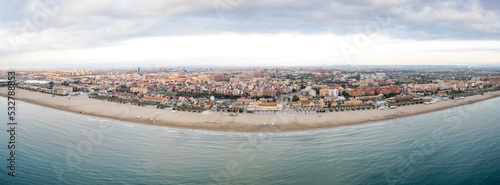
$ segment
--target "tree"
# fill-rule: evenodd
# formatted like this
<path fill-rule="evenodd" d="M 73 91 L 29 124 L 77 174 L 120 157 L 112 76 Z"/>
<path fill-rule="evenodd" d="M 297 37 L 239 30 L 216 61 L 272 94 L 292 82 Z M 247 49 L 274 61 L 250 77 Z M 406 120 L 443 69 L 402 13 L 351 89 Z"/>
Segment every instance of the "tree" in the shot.
<path fill-rule="evenodd" d="M 50 89 L 52 89 L 54 85 L 54 81 L 53 83 L 52 81 L 48 83 Z"/>
<path fill-rule="evenodd" d="M 293 95 L 292 102 L 298 102 L 300 100 L 298 96 L 297 95 Z"/>
<path fill-rule="evenodd" d="M 341 94 L 347 99 L 349 99 L 350 95 L 348 93 L 344 92 Z"/>
<path fill-rule="evenodd" d="M 287 97 L 283 97 L 283 101 L 286 102 L 290 99 Z"/>
<path fill-rule="evenodd" d="M 348 87 L 352 89 L 355 89 L 359 87 L 359 85 L 354 85 L 348 84 Z"/>

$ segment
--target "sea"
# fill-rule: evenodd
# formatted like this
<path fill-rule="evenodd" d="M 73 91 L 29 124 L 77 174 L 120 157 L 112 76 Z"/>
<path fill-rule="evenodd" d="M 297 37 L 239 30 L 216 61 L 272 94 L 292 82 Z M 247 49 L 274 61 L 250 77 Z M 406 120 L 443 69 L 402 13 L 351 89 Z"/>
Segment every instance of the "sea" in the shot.
<path fill-rule="evenodd" d="M 347 184 L 500 184 L 500 97 L 473 104 L 420 115 L 359 125 L 317 130 L 276 133 L 240 133 L 182 129 L 132 123 L 77 114 L 17 101 L 16 105 L 15 152 L 15 177 L 10 176 L 10 150 L 7 146 L 10 139 L 7 112 L 7 99 L 0 96 L 0 184 L 159 184 Z"/>

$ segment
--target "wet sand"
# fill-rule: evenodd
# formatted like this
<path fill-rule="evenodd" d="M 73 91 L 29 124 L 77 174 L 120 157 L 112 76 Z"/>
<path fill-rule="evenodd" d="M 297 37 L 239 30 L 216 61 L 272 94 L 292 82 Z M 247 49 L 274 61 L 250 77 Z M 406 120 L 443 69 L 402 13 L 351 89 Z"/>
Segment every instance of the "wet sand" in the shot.
<path fill-rule="evenodd" d="M 360 124 L 417 115 L 469 104 L 500 96 L 500 91 L 492 92 L 489 94 L 473 96 L 458 100 L 450 100 L 428 105 L 423 104 L 404 106 L 389 110 L 366 110 L 335 112 L 318 114 L 296 115 L 272 115 L 250 114 L 239 114 L 236 116 L 229 116 L 228 113 L 210 112 L 207 114 L 166 110 L 148 107 L 143 107 L 127 104 L 123 104 L 93 99 L 77 96 L 55 96 L 48 94 L 20 89 L 16 89 L 16 100 L 30 103 L 65 111 L 81 114 L 138 123 L 181 128 L 223 131 L 242 132 L 279 132 L 329 128 L 343 126 Z M 0 88 L 0 96 L 6 97 L 7 88 Z M 388 118 L 384 115 L 390 115 L 393 113 L 398 116 L 392 118 Z"/>

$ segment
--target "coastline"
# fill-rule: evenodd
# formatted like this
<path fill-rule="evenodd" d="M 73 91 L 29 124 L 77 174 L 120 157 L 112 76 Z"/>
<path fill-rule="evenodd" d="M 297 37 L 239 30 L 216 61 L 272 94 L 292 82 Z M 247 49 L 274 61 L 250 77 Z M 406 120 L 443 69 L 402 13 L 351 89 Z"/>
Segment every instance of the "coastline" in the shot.
<path fill-rule="evenodd" d="M 404 106 L 389 110 L 364 110 L 341 112 L 335 112 L 320 114 L 294 115 L 285 116 L 279 115 L 237 114 L 237 116 L 230 116 L 216 112 L 210 112 L 210 114 L 205 114 L 186 112 L 173 112 L 167 110 L 116 103 L 76 96 L 55 96 L 48 94 L 20 89 L 17 88 L 15 98 L 17 100 L 42 106 L 75 113 L 118 120 L 143 124 L 172 127 L 186 129 L 194 129 L 237 132 L 282 132 L 308 130 L 329 128 L 361 124 L 394 119 L 428 113 L 451 108 L 475 103 L 500 96 L 500 91 L 492 92 L 489 94 L 472 96 L 457 100 L 450 100 L 429 105 L 420 104 L 416 105 Z M 0 88 L 0 96 L 6 97 L 7 88 Z M 393 113 L 398 116 L 390 118 L 385 117 L 386 113 L 389 115 Z M 269 128 L 271 123 L 275 123 L 274 129 Z"/>

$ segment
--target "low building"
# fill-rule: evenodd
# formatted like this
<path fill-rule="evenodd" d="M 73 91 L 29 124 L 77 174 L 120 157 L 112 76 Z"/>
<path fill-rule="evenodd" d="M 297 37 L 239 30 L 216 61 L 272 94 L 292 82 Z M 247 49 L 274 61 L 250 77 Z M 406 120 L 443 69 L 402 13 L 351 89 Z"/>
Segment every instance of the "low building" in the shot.
<path fill-rule="evenodd" d="M 393 103 L 403 101 L 410 100 L 414 98 L 411 96 L 406 96 L 404 97 L 395 97 L 386 99 L 387 102 Z"/>
<path fill-rule="evenodd" d="M 165 104 L 168 100 L 168 98 L 154 97 L 147 96 L 147 97 L 142 98 L 141 101 L 152 103 L 158 103 Z"/>
<path fill-rule="evenodd" d="M 140 94 L 146 94 L 148 93 L 148 89 L 147 87 L 141 88 L 143 87 L 131 87 L 130 90 L 132 92 L 136 92 Z"/>
<path fill-rule="evenodd" d="M 448 96 L 449 95 L 445 92 L 440 92 L 436 95 L 442 97 Z"/>
<path fill-rule="evenodd" d="M 252 99 L 248 98 L 238 98 L 235 103 L 235 104 L 242 105 L 249 105 L 252 101 Z"/>
<path fill-rule="evenodd" d="M 350 101 L 346 101 L 345 100 L 344 105 L 348 106 L 352 106 L 363 105 L 363 101 L 361 101 L 357 99 L 351 98 Z"/>
<path fill-rule="evenodd" d="M 250 104 L 252 105 L 251 107 L 256 111 L 280 111 L 284 108 L 283 107 L 282 103 L 274 102 L 254 102 Z"/>
<path fill-rule="evenodd" d="M 60 86 L 57 86 L 53 87 L 53 93 L 61 94 L 65 95 L 70 93 L 73 92 L 73 88 L 71 87 Z"/>

